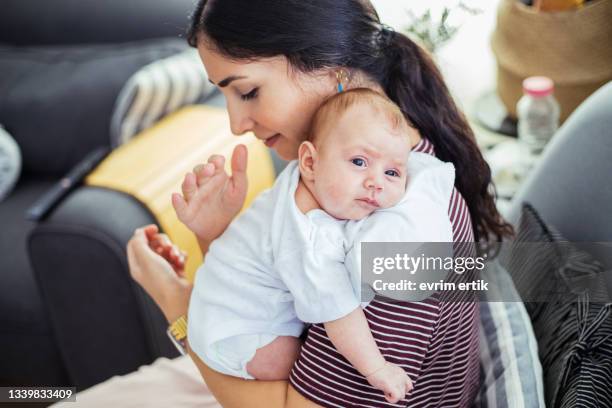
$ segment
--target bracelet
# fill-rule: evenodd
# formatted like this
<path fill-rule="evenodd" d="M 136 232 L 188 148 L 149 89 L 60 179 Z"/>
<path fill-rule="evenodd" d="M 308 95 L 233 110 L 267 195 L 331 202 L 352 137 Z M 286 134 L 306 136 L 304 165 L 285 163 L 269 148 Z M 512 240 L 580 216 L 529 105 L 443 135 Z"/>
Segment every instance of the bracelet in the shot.
<path fill-rule="evenodd" d="M 187 346 L 186 342 L 187 338 L 187 319 L 185 315 L 182 315 L 169 326 L 166 332 L 168 336 L 181 355 L 187 355 Z"/>

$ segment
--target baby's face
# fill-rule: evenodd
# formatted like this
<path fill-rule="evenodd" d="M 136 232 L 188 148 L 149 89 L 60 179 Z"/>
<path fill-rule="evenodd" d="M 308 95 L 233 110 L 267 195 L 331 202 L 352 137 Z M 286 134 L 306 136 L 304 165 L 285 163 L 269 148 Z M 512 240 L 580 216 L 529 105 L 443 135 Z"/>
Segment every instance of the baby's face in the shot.
<path fill-rule="evenodd" d="M 313 167 L 314 173 L 314 194 L 322 209 L 336 218 L 341 219 L 360 220 L 376 210 L 390 207 L 398 203 L 405 193 L 407 177 L 406 166 L 410 150 L 410 141 L 405 129 L 393 129 L 385 118 L 368 107 L 359 105 L 353 107 L 339 117 L 337 123 L 326 126 L 325 134 L 317 149 L 317 159 Z"/>

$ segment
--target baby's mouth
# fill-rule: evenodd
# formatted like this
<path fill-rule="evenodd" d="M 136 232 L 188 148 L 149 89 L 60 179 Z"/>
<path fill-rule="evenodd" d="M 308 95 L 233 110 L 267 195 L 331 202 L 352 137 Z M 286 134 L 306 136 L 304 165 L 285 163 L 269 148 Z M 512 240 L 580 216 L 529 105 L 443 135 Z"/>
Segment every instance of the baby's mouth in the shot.
<path fill-rule="evenodd" d="M 368 197 L 364 198 L 358 199 L 358 201 L 361 201 L 371 206 L 376 208 L 380 207 L 380 205 L 377 200 L 372 198 L 366 198 Z"/>

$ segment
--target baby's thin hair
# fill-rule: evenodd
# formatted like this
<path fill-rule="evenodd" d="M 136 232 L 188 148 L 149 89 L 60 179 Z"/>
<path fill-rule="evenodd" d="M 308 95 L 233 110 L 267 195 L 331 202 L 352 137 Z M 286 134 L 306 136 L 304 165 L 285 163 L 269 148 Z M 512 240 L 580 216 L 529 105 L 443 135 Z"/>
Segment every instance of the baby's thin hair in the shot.
<path fill-rule="evenodd" d="M 313 116 L 308 135 L 308 140 L 315 143 L 325 128 L 331 124 L 352 107 L 358 104 L 364 104 L 372 108 L 378 113 L 383 114 L 392 130 L 396 130 L 403 131 L 407 130 L 410 126 L 399 107 L 384 95 L 369 88 L 356 88 L 337 93 L 326 99 L 317 110 Z"/>

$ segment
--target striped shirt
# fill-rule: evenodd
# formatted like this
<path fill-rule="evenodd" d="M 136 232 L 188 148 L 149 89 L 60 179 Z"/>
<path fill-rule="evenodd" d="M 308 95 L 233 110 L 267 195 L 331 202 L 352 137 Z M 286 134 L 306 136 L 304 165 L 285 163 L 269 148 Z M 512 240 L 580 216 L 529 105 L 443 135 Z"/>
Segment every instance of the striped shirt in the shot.
<path fill-rule="evenodd" d="M 449 302 L 438 293 L 420 302 L 384 302 L 375 299 L 364 309 L 373 337 L 386 360 L 404 368 L 415 386 L 410 395 L 395 404 L 387 403 L 382 392 L 372 387 L 333 346 L 322 324 L 315 324 L 310 327 L 299 358 L 290 374 L 290 382 L 297 391 L 310 400 L 324 407 L 471 407 L 479 385 L 479 325 L 478 304 L 472 298 Z M 449 205 L 449 217 L 452 224 L 455 256 L 474 256 L 474 238 L 471 220 L 467 206 L 461 194 L 455 189 L 452 194 Z M 424 138 L 411 150 L 435 155 L 433 144 Z"/>

